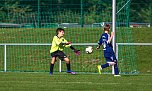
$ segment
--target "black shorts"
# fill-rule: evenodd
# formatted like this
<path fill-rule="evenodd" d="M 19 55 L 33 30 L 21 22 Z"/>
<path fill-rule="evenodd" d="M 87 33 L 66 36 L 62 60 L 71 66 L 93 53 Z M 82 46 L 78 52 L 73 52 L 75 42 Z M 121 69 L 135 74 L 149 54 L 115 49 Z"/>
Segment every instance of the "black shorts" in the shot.
<path fill-rule="evenodd" d="M 51 52 L 51 57 L 57 57 L 61 60 L 63 61 L 65 57 L 66 58 L 68 57 L 64 54 L 65 53 L 59 50 L 57 51 L 56 51 L 52 53 Z"/>

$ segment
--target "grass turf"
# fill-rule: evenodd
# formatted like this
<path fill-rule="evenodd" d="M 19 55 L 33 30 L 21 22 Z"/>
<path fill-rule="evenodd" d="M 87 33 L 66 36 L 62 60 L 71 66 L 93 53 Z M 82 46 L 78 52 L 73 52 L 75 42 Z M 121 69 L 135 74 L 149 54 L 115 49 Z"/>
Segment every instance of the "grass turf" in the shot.
<path fill-rule="evenodd" d="M 113 75 L 109 75 L 101 74 L 103 75 L 95 74 L 82 74 L 72 75 L 64 73 L 55 73 L 52 77 L 51 75 L 50 77 L 48 73 L 12 73 L 6 72 L 8 73 L 2 73 L 1 71 L 0 76 L 0 91 L 43 91 L 41 90 L 48 91 L 151 91 L 152 87 L 152 75 L 150 74 L 145 75 L 147 74 L 131 75 L 123 75 L 120 77 L 114 77 Z"/>

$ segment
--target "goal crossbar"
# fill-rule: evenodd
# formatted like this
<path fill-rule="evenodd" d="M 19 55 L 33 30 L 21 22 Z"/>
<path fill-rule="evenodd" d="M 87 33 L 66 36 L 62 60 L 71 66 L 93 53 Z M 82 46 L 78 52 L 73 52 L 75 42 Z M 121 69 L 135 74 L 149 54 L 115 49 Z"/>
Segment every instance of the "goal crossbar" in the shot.
<path fill-rule="evenodd" d="M 152 43 L 116 43 L 116 45 L 144 45 L 149 46 L 147 45 L 152 45 Z"/>

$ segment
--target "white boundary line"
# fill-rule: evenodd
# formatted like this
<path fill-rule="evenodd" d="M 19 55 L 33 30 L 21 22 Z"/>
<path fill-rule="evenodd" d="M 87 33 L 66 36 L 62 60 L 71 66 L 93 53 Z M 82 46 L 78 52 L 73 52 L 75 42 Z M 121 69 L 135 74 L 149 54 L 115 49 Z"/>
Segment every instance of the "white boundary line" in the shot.
<path fill-rule="evenodd" d="M 132 85 L 136 83 L 103 83 L 89 82 L 50 82 L 53 84 L 90 84 L 103 85 L 122 85 L 126 84 L 127 85 Z M 30 81 L 23 81 L 24 83 L 28 83 L 33 84 L 38 82 Z M 152 83 L 149 83 L 145 84 L 139 84 L 137 85 L 144 86 L 142 85 L 146 86 L 144 85 L 151 86 L 152 86 Z M 8 83 L 13 82 L 21 82 L 19 81 L 0 81 L 1 82 L 6 82 L 4 83 L 10 82 Z"/>

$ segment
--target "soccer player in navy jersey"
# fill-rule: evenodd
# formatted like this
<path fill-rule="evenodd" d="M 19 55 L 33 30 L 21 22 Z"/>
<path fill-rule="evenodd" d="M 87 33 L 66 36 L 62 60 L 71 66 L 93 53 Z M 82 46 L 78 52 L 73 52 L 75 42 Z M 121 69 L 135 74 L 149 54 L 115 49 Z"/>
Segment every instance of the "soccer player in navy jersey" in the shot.
<path fill-rule="evenodd" d="M 101 36 L 98 42 L 98 45 L 96 49 L 99 49 L 101 45 L 103 46 L 104 56 L 106 60 L 106 63 L 101 65 L 99 65 L 97 66 L 99 73 L 100 74 L 101 74 L 101 70 L 105 68 L 110 66 L 114 66 L 114 76 L 120 76 L 119 73 L 117 60 L 114 52 L 113 49 L 111 42 L 112 39 L 114 35 L 114 32 L 111 32 L 111 37 L 110 34 L 108 34 L 110 30 L 110 25 L 108 24 L 107 23 L 104 27 L 104 32 Z"/>
<path fill-rule="evenodd" d="M 50 75 L 54 74 L 53 73 L 54 64 L 55 64 L 57 56 L 60 60 L 67 62 L 66 63 L 67 69 L 67 73 L 74 74 L 76 74 L 76 72 L 71 71 L 70 60 L 69 59 L 63 51 L 65 47 L 69 47 L 74 51 L 76 55 L 80 55 L 80 50 L 75 49 L 71 44 L 71 42 L 69 42 L 63 37 L 64 35 L 64 29 L 60 28 L 57 28 L 56 33 L 57 34 L 53 37 L 52 44 L 50 51 L 50 52 L 52 59 L 50 65 Z"/>

